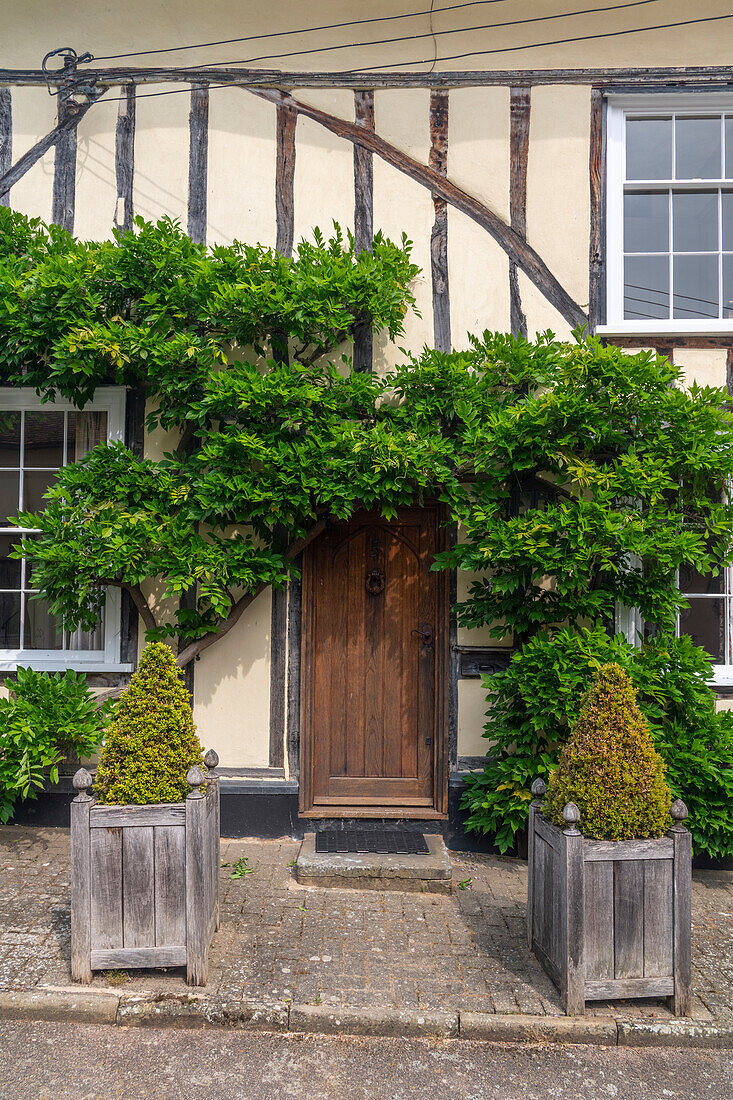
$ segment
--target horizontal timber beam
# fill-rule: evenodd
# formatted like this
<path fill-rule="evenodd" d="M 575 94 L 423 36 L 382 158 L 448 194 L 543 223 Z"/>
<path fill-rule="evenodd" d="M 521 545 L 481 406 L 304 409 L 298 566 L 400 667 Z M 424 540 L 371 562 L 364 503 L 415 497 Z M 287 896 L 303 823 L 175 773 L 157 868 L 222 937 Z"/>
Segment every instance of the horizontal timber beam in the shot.
<path fill-rule="evenodd" d="M 587 324 L 587 316 L 556 278 L 536 251 L 510 226 L 497 214 L 479 200 L 465 192 L 440 172 L 415 160 L 365 127 L 352 123 L 295 99 L 284 91 L 249 87 L 247 91 L 256 96 L 279 105 L 285 105 L 318 123 L 338 136 L 362 146 L 379 156 L 386 162 L 432 192 L 433 196 L 443 200 L 465 214 L 488 232 L 513 261 L 537 287 L 544 296 L 572 326 Z"/>
<path fill-rule="evenodd" d="M 642 86 L 647 89 L 654 84 L 690 85 L 699 84 L 733 85 L 733 72 L 730 66 L 705 66 L 630 68 L 572 68 L 469 71 L 316 72 L 234 67 L 180 67 L 174 68 L 144 67 L 83 68 L 78 71 L 85 81 L 95 80 L 102 84 L 178 82 L 238 83 L 252 85 L 295 88 L 318 87 L 379 88 L 422 87 L 428 88 L 500 85 L 573 84 L 604 87 L 627 86 Z M 0 69 L 0 85 L 46 85 L 46 78 L 41 70 Z M 65 81 L 50 81 L 63 87 Z"/>

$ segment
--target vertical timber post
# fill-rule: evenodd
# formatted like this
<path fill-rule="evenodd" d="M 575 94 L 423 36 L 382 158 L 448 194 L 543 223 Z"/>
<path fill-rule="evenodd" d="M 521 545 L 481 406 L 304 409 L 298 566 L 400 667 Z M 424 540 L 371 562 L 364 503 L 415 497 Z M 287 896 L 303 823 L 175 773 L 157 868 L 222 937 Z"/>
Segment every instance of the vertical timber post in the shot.
<path fill-rule="evenodd" d="M 583 1015 L 585 1011 L 584 921 L 584 879 L 583 838 L 577 826 L 580 816 L 579 808 L 572 802 L 564 806 L 563 815 L 567 827 L 563 830 L 564 850 L 561 854 L 561 871 L 562 884 L 561 900 L 562 926 L 560 970 L 562 978 L 562 995 L 563 1007 L 567 1015 Z"/>
<path fill-rule="evenodd" d="M 215 825 L 212 831 L 211 844 L 211 865 L 210 870 L 212 878 L 214 920 L 214 929 L 218 930 L 220 923 L 219 888 L 220 854 L 220 837 L 221 833 L 220 816 L 220 802 L 219 779 L 215 771 L 219 763 L 219 757 L 215 750 L 209 748 L 204 757 L 207 785 L 212 787 L 216 796 L 214 816 Z"/>
<path fill-rule="evenodd" d="M 0 88 L 0 178 L 12 167 L 12 100 L 10 88 Z M 0 194 L 0 205 L 9 206 L 9 190 Z"/>
<path fill-rule="evenodd" d="M 192 84 L 191 89 L 191 102 L 189 118 L 189 169 L 188 192 L 188 234 L 195 243 L 206 243 L 207 210 L 209 103 L 209 89 L 207 84 Z"/>
<path fill-rule="evenodd" d="M 674 988 L 671 1006 L 676 1016 L 690 1016 L 692 1003 L 691 970 L 691 835 L 683 824 L 689 813 L 683 801 L 679 799 L 673 802 L 669 811 L 675 822 L 668 834 L 672 838 L 674 846 L 673 873 L 673 966 Z"/>
<path fill-rule="evenodd" d="M 438 351 L 447 352 L 451 350 L 451 335 L 448 257 L 448 216 L 447 201 L 433 194 L 434 221 L 431 233 L 431 264 L 434 346 Z M 430 140 L 429 167 L 443 176 L 447 175 L 449 109 L 449 92 L 445 90 L 432 90 L 430 98 Z"/>
<path fill-rule="evenodd" d="M 55 146 L 54 173 L 52 199 L 52 222 L 73 234 L 75 215 L 75 185 L 78 135 L 77 126 L 71 126 L 60 135 Z M 71 114 L 75 114 L 79 109 L 72 99 L 59 97 L 58 106 L 58 124 L 63 123 Z"/>
<path fill-rule="evenodd" d="M 92 784 L 92 777 L 86 769 L 80 768 L 74 776 L 72 784 L 78 793 L 71 804 L 70 852 L 71 860 L 70 874 L 71 892 L 71 975 L 73 980 L 88 984 L 92 982 L 91 957 L 91 856 L 90 811 L 95 800 L 87 793 Z"/>
<path fill-rule="evenodd" d="M 373 239 L 373 153 L 356 143 L 353 150 L 354 172 L 354 208 L 355 248 L 357 252 L 371 251 Z M 354 334 L 353 368 L 359 372 L 371 372 L 373 364 L 373 332 L 370 324 L 360 324 Z M 374 91 L 369 90 L 357 90 L 354 94 L 356 124 L 372 131 L 375 127 Z"/>
<path fill-rule="evenodd" d="M 527 187 L 531 92 L 529 87 L 512 87 L 510 91 L 510 225 L 522 239 L 526 239 L 527 227 L 526 217 Z M 511 333 L 527 337 L 527 322 L 522 306 L 516 262 L 509 260 L 510 320 Z"/>
<path fill-rule="evenodd" d="M 545 781 L 538 777 L 532 784 L 531 790 L 534 797 L 529 806 L 528 831 L 528 887 L 527 910 L 527 938 L 528 945 L 531 951 L 534 945 L 534 864 L 535 829 L 535 816 L 542 806 L 542 799 L 547 789 Z"/>
<path fill-rule="evenodd" d="M 195 766 L 189 770 L 186 779 L 192 789 L 185 801 L 186 814 L 185 831 L 186 927 L 187 983 L 193 986 L 202 986 L 206 984 L 208 973 L 208 947 L 207 936 L 208 914 L 206 910 L 206 802 L 204 793 L 200 789 L 206 780 L 201 767 Z"/>
<path fill-rule="evenodd" d="M 603 174 L 604 156 L 604 111 L 602 90 L 592 87 L 591 92 L 589 159 L 590 215 L 589 266 L 589 316 L 588 332 L 593 335 L 597 325 L 604 320 L 603 300 L 604 280 L 603 248 L 604 226 L 603 196 L 604 186 Z"/>
<path fill-rule="evenodd" d="M 135 85 L 127 85 L 121 92 L 115 135 L 115 168 L 117 196 L 114 218 L 114 226 L 119 230 L 128 231 L 132 229 L 134 214 L 133 189 L 134 167 L 134 148 L 136 105 Z"/>

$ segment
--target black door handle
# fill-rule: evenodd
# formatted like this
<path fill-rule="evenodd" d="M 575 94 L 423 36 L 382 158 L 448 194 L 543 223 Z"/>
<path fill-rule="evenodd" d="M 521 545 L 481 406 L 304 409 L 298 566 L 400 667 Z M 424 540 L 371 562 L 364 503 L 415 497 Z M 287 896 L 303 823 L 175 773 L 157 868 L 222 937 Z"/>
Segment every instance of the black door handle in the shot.
<path fill-rule="evenodd" d="M 433 632 L 432 627 L 428 624 L 423 624 L 422 628 L 416 628 L 410 631 L 412 635 L 417 635 L 423 639 L 423 644 L 428 646 L 433 644 Z"/>

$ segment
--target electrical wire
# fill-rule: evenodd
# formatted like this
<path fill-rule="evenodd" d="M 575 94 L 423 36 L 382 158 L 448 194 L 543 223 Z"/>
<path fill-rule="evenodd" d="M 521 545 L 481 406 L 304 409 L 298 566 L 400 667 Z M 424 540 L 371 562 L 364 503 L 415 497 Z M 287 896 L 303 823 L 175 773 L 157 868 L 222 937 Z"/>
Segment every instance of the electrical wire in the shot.
<path fill-rule="evenodd" d="M 509 46 L 487 50 L 476 50 L 466 53 L 439 58 L 441 62 L 459 60 L 469 57 L 481 56 L 534 49 L 546 46 L 587 41 L 682 27 L 698 24 L 733 19 L 733 13 L 723 15 L 700 18 L 646 27 L 640 27 L 540 42 Z M 408 65 L 431 64 L 431 58 L 399 62 L 392 62 L 379 65 L 363 66 L 343 71 L 341 75 L 364 74 Z M 137 99 L 156 97 L 191 92 L 189 87 L 153 92 L 136 94 Z M 228 82 L 210 84 L 210 88 L 220 88 L 243 87 L 241 79 Z M 126 97 L 105 98 L 105 102 L 118 102 Z M 219 65 L 232 65 L 234 62 L 220 62 Z M 176 71 L 186 71 L 194 67 L 189 66 Z M 199 68 L 213 68 L 212 64 Z"/>
<path fill-rule="evenodd" d="M 520 45 L 508 46 L 487 50 L 474 50 L 466 53 L 439 58 L 440 62 L 460 60 L 470 57 L 485 56 L 527 50 L 549 46 L 594 40 L 659 30 L 690 26 L 696 24 L 733 19 L 733 13 L 716 16 L 706 17 L 665 24 L 602 33 Z M 374 72 L 385 69 L 392 69 L 396 66 L 430 64 L 430 58 L 412 60 L 346 70 L 350 74 L 365 72 Z"/>
<path fill-rule="evenodd" d="M 279 31 L 209 42 L 196 43 L 175 47 L 171 47 L 94 57 L 94 60 L 104 61 L 155 54 L 176 52 L 274 38 L 283 36 L 300 35 L 325 30 L 340 29 L 354 26 L 420 17 L 445 11 L 451 11 L 503 2 L 508 0 L 468 0 L 459 4 L 393 15 L 354 20 L 333 24 Z"/>
<path fill-rule="evenodd" d="M 629 0 L 623 3 L 564 12 L 518 20 L 514 19 L 497 23 L 430 31 L 423 33 L 361 42 L 352 42 L 254 56 L 234 61 L 222 61 L 209 63 L 205 67 L 234 66 L 250 65 L 258 62 L 367 47 L 377 45 L 392 45 L 397 43 L 422 39 L 436 39 L 440 36 L 484 31 L 598 13 L 637 7 L 661 2 L 661 0 Z M 182 66 L 183 70 L 200 68 L 199 64 Z M 435 57 L 418 63 L 438 62 L 439 58 Z"/>

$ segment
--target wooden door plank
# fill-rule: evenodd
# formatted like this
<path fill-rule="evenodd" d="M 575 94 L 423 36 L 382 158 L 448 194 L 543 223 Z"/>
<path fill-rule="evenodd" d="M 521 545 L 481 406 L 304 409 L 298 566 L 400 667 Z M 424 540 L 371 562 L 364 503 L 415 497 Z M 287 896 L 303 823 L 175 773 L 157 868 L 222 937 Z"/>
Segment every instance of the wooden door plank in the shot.
<path fill-rule="evenodd" d="M 127 948 L 141 948 L 155 945 L 154 849 L 154 830 L 152 826 L 139 827 L 127 827 L 122 830 L 123 906 L 123 945 Z"/>
<path fill-rule="evenodd" d="M 186 944 L 185 892 L 185 826 L 167 826 L 154 829 L 155 865 L 154 885 L 156 918 L 155 929 L 155 946 L 168 946 Z"/>
<path fill-rule="evenodd" d="M 417 744 L 417 763 L 418 785 L 421 795 L 433 797 L 433 767 L 435 755 L 435 697 L 435 651 L 437 631 L 436 606 L 436 585 L 434 576 L 430 570 L 436 547 L 435 512 L 429 512 L 415 535 L 420 549 L 418 576 L 413 582 L 419 607 L 419 629 L 427 629 L 432 632 L 432 644 L 427 644 L 419 637 L 414 638 L 418 645 Z"/>
<path fill-rule="evenodd" d="M 92 873 L 91 896 L 91 950 L 120 948 L 124 947 L 122 909 L 122 828 L 90 829 L 90 850 Z"/>
<path fill-rule="evenodd" d="M 673 970 L 673 860 L 662 861 L 657 860 L 644 863 L 644 977 L 665 977 L 672 976 Z"/>
<path fill-rule="evenodd" d="M 357 536 L 348 542 L 348 642 L 346 675 L 347 687 L 345 713 L 346 723 L 347 775 L 352 776 L 364 776 L 364 764 L 365 694 L 363 688 L 366 657 L 363 623 L 365 611 L 364 560 L 364 536 Z"/>
<path fill-rule="evenodd" d="M 585 920 L 585 958 L 586 976 L 588 980 L 605 980 L 614 978 L 614 932 L 613 925 L 614 903 L 614 884 L 613 863 L 609 861 L 585 863 L 584 869 L 585 885 L 584 898 Z"/>
<path fill-rule="evenodd" d="M 385 558 L 388 540 L 383 529 L 375 527 L 365 528 L 360 540 L 363 546 L 363 578 L 361 582 L 364 594 L 364 617 L 363 621 L 365 661 L 362 691 L 364 695 L 364 775 L 379 777 L 385 776 L 384 745 L 385 724 L 384 703 L 384 667 L 385 631 L 394 629 L 394 624 L 385 622 L 385 604 L 388 589 L 399 584 L 400 578 L 389 574 Z M 380 592 L 371 593 L 366 589 L 367 574 L 381 571 L 384 587 Z M 394 691 L 393 672 L 390 676 L 390 691 Z"/>
<path fill-rule="evenodd" d="M 403 732 L 410 718 L 407 702 L 409 688 L 405 681 L 406 668 L 409 661 L 409 651 L 404 644 L 405 630 L 405 596 L 403 584 L 395 582 L 395 578 L 401 578 L 404 572 L 403 547 L 400 541 L 394 538 L 387 538 L 384 543 L 385 553 L 384 566 L 387 578 L 384 602 L 384 619 L 386 627 L 382 652 L 382 677 L 389 686 L 383 695 L 383 744 L 384 748 L 383 767 L 385 776 L 400 777 L 410 773 L 404 770 L 402 754 Z"/>
<path fill-rule="evenodd" d="M 642 977 L 644 973 L 644 952 L 643 923 L 641 919 L 644 879 L 643 861 L 623 860 L 614 863 L 614 949 L 615 955 L 614 978 L 621 979 Z"/>

